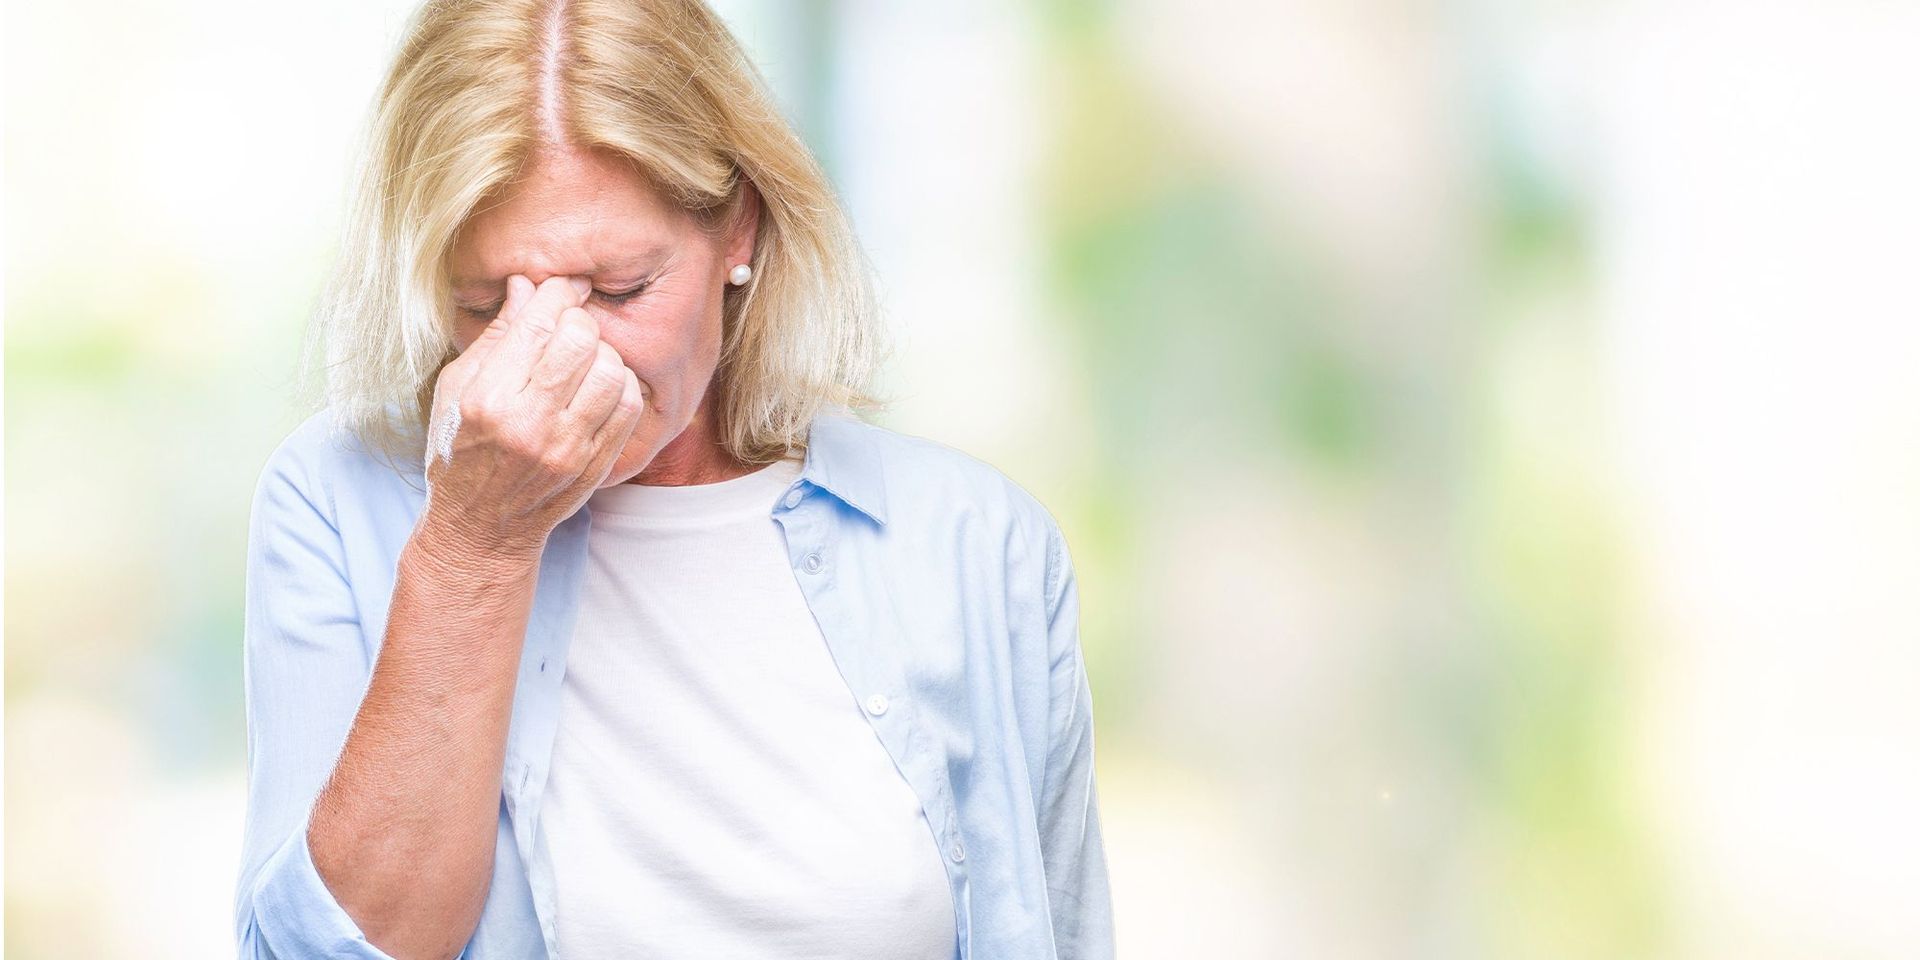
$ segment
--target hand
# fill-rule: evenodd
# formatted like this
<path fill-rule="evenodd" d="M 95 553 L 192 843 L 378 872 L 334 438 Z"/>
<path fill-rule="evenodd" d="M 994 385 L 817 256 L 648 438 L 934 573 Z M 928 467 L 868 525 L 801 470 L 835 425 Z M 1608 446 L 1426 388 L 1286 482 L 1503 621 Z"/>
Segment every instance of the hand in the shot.
<path fill-rule="evenodd" d="M 525 277 L 516 274 L 508 279 L 508 296 L 499 314 L 470 346 L 443 368 L 436 380 L 427 438 L 426 471 L 429 499 L 422 519 L 474 549 L 537 556 L 553 528 L 573 514 L 604 479 L 641 418 L 644 398 L 638 380 L 613 347 L 600 339 L 596 320 L 581 306 L 592 287 L 586 278 L 555 276 L 536 287 Z"/>

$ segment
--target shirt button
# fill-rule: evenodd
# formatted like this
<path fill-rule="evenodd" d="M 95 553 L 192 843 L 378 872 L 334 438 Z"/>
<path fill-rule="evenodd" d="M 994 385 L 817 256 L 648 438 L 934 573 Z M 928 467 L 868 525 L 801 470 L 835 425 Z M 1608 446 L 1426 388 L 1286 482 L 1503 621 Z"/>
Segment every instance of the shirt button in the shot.
<path fill-rule="evenodd" d="M 889 704 L 888 698 L 883 694 L 875 693 L 866 700 L 866 709 L 871 715 L 878 716 L 884 714 L 888 708 Z"/>
<path fill-rule="evenodd" d="M 788 493 L 784 500 L 784 506 L 790 509 L 795 507 L 800 501 L 802 497 L 802 492 L 796 488 Z"/>
<path fill-rule="evenodd" d="M 803 562 L 803 566 L 806 572 L 811 573 L 815 573 L 819 572 L 823 564 L 820 554 L 816 551 L 806 555 Z"/>
<path fill-rule="evenodd" d="M 954 840 L 949 849 L 949 855 L 951 860 L 957 863 L 963 861 L 965 856 L 965 849 L 958 840 Z"/>

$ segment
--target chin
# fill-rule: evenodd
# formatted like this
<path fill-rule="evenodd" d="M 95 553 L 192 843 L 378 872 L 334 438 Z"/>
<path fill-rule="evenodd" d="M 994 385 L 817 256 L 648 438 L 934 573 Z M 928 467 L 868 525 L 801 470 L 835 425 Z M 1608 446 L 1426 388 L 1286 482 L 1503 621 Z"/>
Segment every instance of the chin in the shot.
<path fill-rule="evenodd" d="M 625 483 L 631 480 L 641 472 L 647 464 L 643 461 L 635 462 L 630 466 L 622 466 L 623 461 L 616 462 L 604 481 L 600 483 L 596 489 L 603 489 Z"/>
<path fill-rule="evenodd" d="M 636 436 L 630 439 L 628 444 L 617 457 L 606 478 L 596 489 L 603 489 L 630 481 L 640 474 L 654 459 L 654 452 L 648 451 Z"/>

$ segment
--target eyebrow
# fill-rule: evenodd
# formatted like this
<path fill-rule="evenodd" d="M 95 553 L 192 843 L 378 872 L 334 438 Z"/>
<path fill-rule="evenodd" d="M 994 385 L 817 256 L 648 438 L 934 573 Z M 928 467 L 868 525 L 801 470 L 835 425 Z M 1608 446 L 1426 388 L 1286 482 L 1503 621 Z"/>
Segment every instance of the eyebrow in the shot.
<path fill-rule="evenodd" d="M 590 276 L 611 272 L 625 272 L 633 270 L 644 264 L 661 260 L 670 251 L 666 243 L 654 243 L 643 248 L 633 256 L 612 262 L 596 262 Z M 497 288 L 503 287 L 508 274 L 484 278 L 464 276 L 454 276 L 451 282 L 454 288 L 474 287 Z"/>

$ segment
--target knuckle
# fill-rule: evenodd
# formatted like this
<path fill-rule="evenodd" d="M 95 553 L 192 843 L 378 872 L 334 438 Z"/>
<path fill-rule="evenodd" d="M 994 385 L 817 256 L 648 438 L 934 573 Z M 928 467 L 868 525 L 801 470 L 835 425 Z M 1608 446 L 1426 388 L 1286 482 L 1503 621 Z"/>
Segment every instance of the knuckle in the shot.
<path fill-rule="evenodd" d="M 562 314 L 556 334 L 556 340 L 563 342 L 569 349 L 588 350 L 598 339 L 597 327 L 589 315 L 576 308 Z"/>
<path fill-rule="evenodd" d="M 456 400 L 462 422 L 490 423 L 493 413 L 487 396 L 468 391 Z"/>
<path fill-rule="evenodd" d="M 577 470 L 573 445 L 565 441 L 556 441 L 539 452 L 538 461 L 542 470 L 553 475 L 569 475 Z"/>
<path fill-rule="evenodd" d="M 556 325 L 557 315 L 549 305 L 536 302 L 529 304 L 527 308 L 523 309 L 513 323 L 514 326 L 531 331 L 551 332 Z"/>
<path fill-rule="evenodd" d="M 584 354 L 590 351 L 594 338 L 590 333 L 572 324 L 563 324 L 555 334 L 552 342 L 554 350 L 566 354 Z"/>
<path fill-rule="evenodd" d="M 590 372 L 590 377 L 597 387 L 612 388 L 623 384 L 622 374 L 618 367 L 601 362 L 596 362 Z"/>
<path fill-rule="evenodd" d="M 535 438 L 522 431 L 502 431 L 497 442 L 502 451 L 515 460 L 526 461 L 537 461 L 542 453 L 542 448 Z"/>
<path fill-rule="evenodd" d="M 597 320 L 591 312 L 581 307 L 567 307 L 562 313 L 561 318 L 562 322 L 574 324 L 596 340 L 599 335 L 599 325 Z"/>
<path fill-rule="evenodd" d="M 631 375 L 631 371 L 627 368 L 617 352 L 603 342 L 594 360 L 591 374 L 610 383 L 623 383 L 625 378 Z"/>

